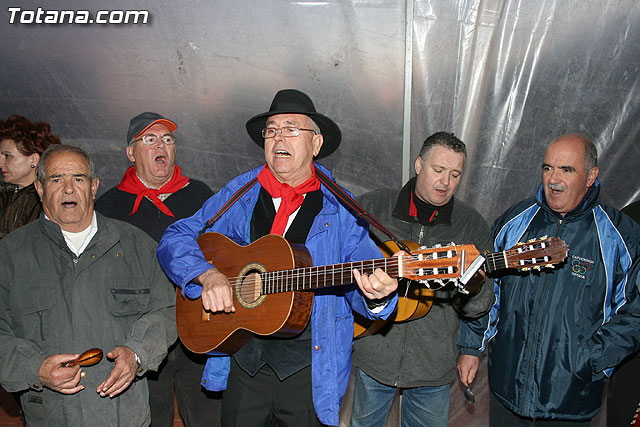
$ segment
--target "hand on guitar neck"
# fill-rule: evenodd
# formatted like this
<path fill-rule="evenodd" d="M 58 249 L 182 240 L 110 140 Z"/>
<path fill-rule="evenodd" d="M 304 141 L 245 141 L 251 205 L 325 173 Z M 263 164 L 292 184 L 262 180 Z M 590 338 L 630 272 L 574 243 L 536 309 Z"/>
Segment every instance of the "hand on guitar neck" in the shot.
<path fill-rule="evenodd" d="M 211 312 L 219 312 L 223 311 L 228 313 L 237 311 L 233 304 L 233 291 L 230 283 L 227 277 L 215 268 L 211 268 L 200 275 L 196 277 L 194 281 L 202 286 L 202 293 L 201 298 L 204 309 Z"/>
<path fill-rule="evenodd" d="M 372 301 L 384 299 L 396 290 L 398 286 L 398 280 L 390 276 L 380 268 L 376 268 L 371 275 L 363 274 L 357 269 L 353 269 L 353 275 L 359 288 L 367 299 Z M 401 255 L 399 253 L 395 255 Z"/>

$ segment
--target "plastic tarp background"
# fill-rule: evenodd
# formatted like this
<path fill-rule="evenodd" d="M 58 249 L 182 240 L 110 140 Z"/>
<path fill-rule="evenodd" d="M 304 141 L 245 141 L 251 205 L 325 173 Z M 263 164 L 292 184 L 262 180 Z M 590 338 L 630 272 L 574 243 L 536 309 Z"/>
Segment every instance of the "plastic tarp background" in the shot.
<path fill-rule="evenodd" d="M 574 131 L 593 139 L 598 148 L 603 201 L 619 208 L 640 197 L 638 132 L 640 124 L 640 4 L 635 0 L 514 0 L 316 1 L 262 1 L 148 0 L 100 2 L 15 0 L 4 3 L 0 15 L 0 119 L 14 113 L 49 122 L 65 143 L 83 146 L 95 159 L 102 192 L 118 183 L 128 165 L 124 150 L 129 119 L 142 111 L 156 111 L 178 122 L 178 161 L 185 174 L 218 189 L 231 177 L 265 162 L 261 151 L 247 136 L 244 125 L 251 116 L 266 111 L 277 89 L 298 88 L 310 95 L 319 110 L 340 124 L 344 139 L 338 152 L 321 162 L 330 168 L 339 182 L 357 194 L 380 187 L 400 187 L 404 176 L 413 176 L 413 162 L 425 137 L 439 130 L 453 131 L 467 143 L 468 155 L 465 175 L 457 196 L 475 206 L 490 223 L 513 203 L 536 192 L 545 146 L 557 135 Z M 104 25 L 10 24 L 8 8 L 55 10 L 149 10 L 149 24 Z M 411 64 L 410 96 L 405 97 L 405 64 Z M 410 126 L 403 132 L 403 112 L 410 112 Z M 410 22 L 411 40 L 405 39 L 406 22 Z M 403 141 L 411 156 L 403 160 Z M 413 7 L 413 16 L 406 17 L 407 6 Z"/>
<path fill-rule="evenodd" d="M 338 121 L 345 137 L 338 152 L 322 162 L 333 170 L 339 182 L 358 194 L 378 187 L 402 185 L 402 170 L 413 175 L 413 161 L 425 137 L 439 130 L 453 131 L 465 141 L 470 152 L 458 196 L 476 206 L 490 222 L 512 203 L 535 192 L 545 145 L 564 132 L 579 132 L 593 139 L 599 150 L 603 200 L 619 208 L 640 196 L 637 143 L 639 103 L 640 5 L 634 0 L 586 1 L 454 1 L 450 0 L 414 1 L 411 90 L 410 162 L 402 162 L 406 3 L 402 1 L 231 1 L 111 1 L 109 10 L 149 10 L 148 24 L 106 25 L 10 24 L 6 6 L 0 26 L 0 118 L 14 113 L 49 122 L 65 142 L 82 146 L 94 156 L 102 182 L 101 192 L 118 183 L 128 163 L 123 151 L 129 118 L 145 110 L 158 111 L 180 124 L 178 160 L 186 174 L 220 188 L 228 179 L 263 162 L 263 156 L 243 130 L 246 119 L 267 110 L 276 90 L 293 86 L 309 93 L 319 110 Z M 48 9 L 100 11 L 99 3 L 59 0 Z M 27 0 L 5 5 L 33 11 L 44 4 Z"/>

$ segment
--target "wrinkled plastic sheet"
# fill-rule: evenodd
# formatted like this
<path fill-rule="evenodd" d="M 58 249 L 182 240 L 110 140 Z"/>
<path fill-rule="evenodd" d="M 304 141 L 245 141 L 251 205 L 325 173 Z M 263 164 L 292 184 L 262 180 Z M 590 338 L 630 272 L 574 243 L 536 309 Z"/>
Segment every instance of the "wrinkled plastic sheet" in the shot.
<path fill-rule="evenodd" d="M 244 125 L 251 116 L 266 111 L 277 89 L 298 88 L 312 96 L 318 110 L 333 118 L 343 130 L 343 144 L 335 154 L 322 161 L 342 184 L 357 194 L 377 188 L 401 186 L 403 170 L 413 174 L 413 161 L 427 135 L 443 130 L 454 132 L 468 144 L 466 172 L 457 196 L 475 206 L 490 222 L 514 202 L 534 194 L 539 181 L 541 161 L 547 144 L 562 133 L 578 132 L 592 139 L 598 146 L 602 200 L 619 208 L 640 197 L 638 129 L 640 125 L 640 3 L 635 0 L 566 1 L 451 0 L 413 1 L 413 16 L 406 16 L 406 1 L 272 1 L 139 0 L 109 2 L 109 10 L 148 10 L 151 22 L 143 25 L 9 24 L 9 13 L 2 12 L 0 31 L 0 118 L 16 113 L 49 122 L 64 142 L 81 146 L 93 155 L 101 181 L 100 193 L 117 184 L 128 166 L 125 137 L 129 119 L 142 111 L 156 111 L 178 122 L 178 162 L 187 176 L 203 180 L 216 190 L 232 177 L 264 162 L 262 151 L 247 137 Z M 75 10 L 97 11 L 106 8 L 102 3 L 61 0 L 54 2 L 17 1 L 4 4 L 5 8 Z M 405 63 L 411 63 L 411 86 L 405 98 Z M 409 144 L 410 161 L 402 160 L 403 139 Z M 410 126 L 403 132 L 403 114 L 410 111 Z M 411 26 L 412 39 L 405 40 L 406 22 Z"/>
<path fill-rule="evenodd" d="M 293 86 L 310 94 L 320 111 L 337 120 L 345 138 L 337 154 L 325 160 L 339 181 L 357 194 L 376 188 L 401 186 L 403 170 L 413 172 L 413 161 L 425 137 L 439 130 L 453 131 L 467 143 L 469 152 L 465 177 L 458 193 L 491 220 L 511 204 L 536 190 L 544 148 L 556 135 L 577 131 L 595 140 L 599 150 L 603 199 L 618 208 L 640 196 L 640 184 L 635 172 L 638 168 L 638 92 L 640 39 L 638 2 L 631 0 L 593 1 L 414 1 L 414 16 L 405 17 L 405 1 L 250 2 L 162 1 L 140 0 L 136 2 L 110 2 L 109 10 L 149 10 L 150 22 L 144 25 L 96 25 L 8 24 L 8 13 L 0 30 L 2 59 L 0 66 L 0 118 L 15 113 L 50 122 L 66 142 L 81 145 L 94 156 L 105 189 L 116 184 L 127 166 L 124 137 L 129 118 L 144 110 L 158 111 L 180 124 L 178 160 L 186 173 L 219 188 L 230 178 L 263 162 L 262 153 L 247 136 L 243 125 L 251 116 L 266 111 L 276 90 Z M 54 5 L 23 0 L 14 4 L 24 10 L 40 8 L 99 11 L 101 4 L 60 0 Z M 409 99 L 404 97 L 405 23 L 412 25 L 412 84 Z M 402 134 L 403 110 L 411 107 L 410 135 Z M 411 161 L 401 159 L 403 135 L 410 142 Z"/>

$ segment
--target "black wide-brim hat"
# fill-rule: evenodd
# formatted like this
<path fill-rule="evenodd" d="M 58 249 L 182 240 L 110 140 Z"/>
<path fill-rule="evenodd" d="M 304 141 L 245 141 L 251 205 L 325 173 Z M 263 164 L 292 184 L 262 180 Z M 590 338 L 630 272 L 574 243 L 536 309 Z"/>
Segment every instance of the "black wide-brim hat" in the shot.
<path fill-rule="evenodd" d="M 341 141 L 341 132 L 337 124 L 329 118 L 321 114 L 317 113 L 313 103 L 307 95 L 295 89 L 285 89 L 277 92 L 273 100 L 269 111 L 255 116 L 246 123 L 246 128 L 249 135 L 254 142 L 264 149 L 264 140 L 261 133 L 265 126 L 268 117 L 279 114 L 302 114 L 311 118 L 318 126 L 323 137 L 323 144 L 317 158 L 322 158 L 327 156 L 334 152 L 339 146 Z"/>

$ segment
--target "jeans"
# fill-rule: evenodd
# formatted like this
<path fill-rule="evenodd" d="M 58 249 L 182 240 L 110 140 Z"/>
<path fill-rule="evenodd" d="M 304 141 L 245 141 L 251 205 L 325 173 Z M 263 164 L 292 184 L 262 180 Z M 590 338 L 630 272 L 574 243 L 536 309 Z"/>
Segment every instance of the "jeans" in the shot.
<path fill-rule="evenodd" d="M 449 405 L 449 384 L 441 386 L 428 386 L 402 389 L 401 416 L 403 427 L 446 427 L 448 423 Z M 358 368 L 355 375 L 354 399 L 350 427 L 383 427 L 391 404 L 396 391 L 396 387 L 384 385 L 370 377 Z"/>

